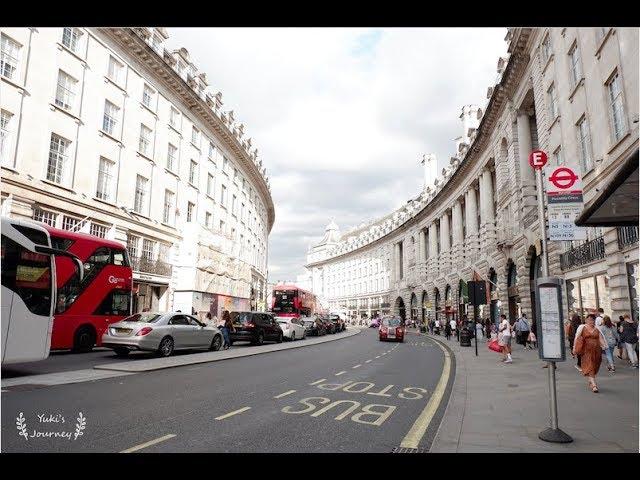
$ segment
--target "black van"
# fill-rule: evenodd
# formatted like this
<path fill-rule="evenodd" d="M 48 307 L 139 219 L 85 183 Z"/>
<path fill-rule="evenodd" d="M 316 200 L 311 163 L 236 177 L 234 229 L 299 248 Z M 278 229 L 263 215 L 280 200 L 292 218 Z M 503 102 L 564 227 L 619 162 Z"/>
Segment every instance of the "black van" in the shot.
<path fill-rule="evenodd" d="M 262 345 L 264 341 L 274 341 L 280 344 L 283 340 L 283 331 L 272 314 L 263 312 L 229 312 L 235 331 L 230 333 L 230 338 L 231 344 L 236 341 L 248 341 L 255 345 Z"/>

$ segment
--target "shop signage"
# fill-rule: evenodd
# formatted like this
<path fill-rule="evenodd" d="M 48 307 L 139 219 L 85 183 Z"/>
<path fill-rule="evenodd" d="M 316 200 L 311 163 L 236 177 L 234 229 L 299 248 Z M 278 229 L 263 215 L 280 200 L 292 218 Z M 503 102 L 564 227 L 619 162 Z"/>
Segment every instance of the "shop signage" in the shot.
<path fill-rule="evenodd" d="M 575 171 L 568 167 L 563 166 L 554 169 L 547 179 L 547 186 L 546 184 L 549 229 L 548 230 L 549 240 L 556 241 L 586 240 L 586 228 L 575 226 L 575 218 L 583 211 L 583 196 L 581 179 Z"/>

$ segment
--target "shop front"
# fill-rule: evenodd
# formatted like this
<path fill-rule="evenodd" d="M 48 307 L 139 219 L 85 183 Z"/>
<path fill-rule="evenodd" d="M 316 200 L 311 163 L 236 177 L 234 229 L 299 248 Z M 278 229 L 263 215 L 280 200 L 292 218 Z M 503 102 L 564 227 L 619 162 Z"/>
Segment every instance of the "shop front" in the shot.
<path fill-rule="evenodd" d="M 226 310 L 230 312 L 237 311 L 250 311 L 250 299 L 223 295 L 214 293 L 191 291 L 174 291 L 174 309 L 187 313 L 196 315 L 199 319 L 205 321 L 207 313 L 211 313 L 212 317 L 222 318 L 222 312 Z"/>
<path fill-rule="evenodd" d="M 169 279 L 155 276 L 142 274 L 135 271 L 133 275 L 132 298 L 132 313 L 140 313 L 144 311 L 163 312 L 169 310 L 168 297 Z"/>
<path fill-rule="evenodd" d="M 609 287 L 609 276 L 605 273 L 600 273 L 579 278 L 569 279 L 566 280 L 567 307 L 570 314 L 577 313 L 584 319 L 588 314 L 597 314 L 598 307 L 603 309 L 607 315 L 611 310 L 611 299 Z"/>

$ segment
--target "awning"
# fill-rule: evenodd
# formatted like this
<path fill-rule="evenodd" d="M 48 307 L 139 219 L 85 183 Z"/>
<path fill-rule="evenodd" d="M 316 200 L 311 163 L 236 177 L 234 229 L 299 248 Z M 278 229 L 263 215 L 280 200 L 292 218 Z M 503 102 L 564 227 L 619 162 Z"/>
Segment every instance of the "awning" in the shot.
<path fill-rule="evenodd" d="M 612 179 L 605 187 L 600 189 L 599 193 L 575 220 L 575 224 L 579 226 L 638 226 L 639 218 L 639 183 L 638 173 L 639 153 L 637 149 L 613 175 Z"/>

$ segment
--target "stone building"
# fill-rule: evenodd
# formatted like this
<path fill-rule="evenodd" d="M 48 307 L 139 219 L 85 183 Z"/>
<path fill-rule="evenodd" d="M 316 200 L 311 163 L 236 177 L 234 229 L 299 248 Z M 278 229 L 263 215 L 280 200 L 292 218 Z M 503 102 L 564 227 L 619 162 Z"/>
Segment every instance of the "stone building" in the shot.
<path fill-rule="evenodd" d="M 219 313 L 221 308 L 265 308 L 268 236 L 274 221 L 274 208 L 266 172 L 251 139 L 246 137 L 243 124 L 236 121 L 233 111 L 223 111 L 222 94 L 211 89 L 205 72 L 199 72 L 185 48 L 169 51 L 164 46 L 169 34 L 162 28 L 1 28 L 0 103 L 1 111 L 2 215 L 36 220 L 61 228 L 85 232 L 123 242 L 127 247 L 134 271 L 133 311 L 177 309 Z"/>
<path fill-rule="evenodd" d="M 424 190 L 399 209 L 375 221 L 359 227 L 311 249 L 306 266 L 313 280 L 313 292 L 323 296 L 332 309 L 368 316 L 390 312 L 420 319 L 451 317 L 472 313 L 468 298 L 467 281 L 482 280 L 487 281 L 487 305 L 479 308 L 481 317 L 496 320 L 502 312 L 512 319 L 524 312 L 530 318 L 535 318 L 534 280 L 541 275 L 542 246 L 537 209 L 537 194 L 534 172 L 527 160 L 532 149 L 545 149 L 551 159 L 543 174 L 560 165 L 572 166 L 583 178 L 585 203 L 589 204 L 596 192 L 630 156 L 638 154 L 638 29 L 612 28 L 512 28 L 507 32 L 508 56 L 498 59 L 496 83 L 488 88 L 486 105 L 482 108 L 470 105 L 461 108 L 462 134 L 456 141 L 456 151 L 438 176 L 426 170 Z M 586 312 L 601 306 L 612 316 L 631 311 L 637 316 L 638 261 L 637 227 L 615 228 L 587 228 L 587 241 L 548 242 L 550 274 L 567 279 L 563 294 L 564 310 Z M 422 162 L 426 169 L 434 166 L 433 156 L 427 155 Z"/>

